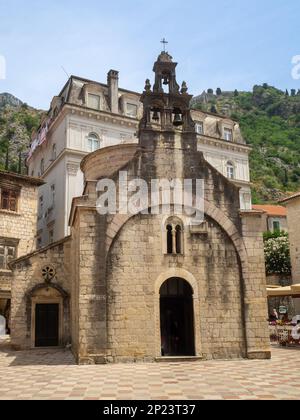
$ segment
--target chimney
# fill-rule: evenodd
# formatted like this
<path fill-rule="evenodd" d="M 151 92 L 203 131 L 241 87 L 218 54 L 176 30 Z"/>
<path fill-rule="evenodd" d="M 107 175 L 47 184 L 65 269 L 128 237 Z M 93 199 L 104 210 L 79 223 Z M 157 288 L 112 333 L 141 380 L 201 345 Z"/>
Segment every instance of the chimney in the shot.
<path fill-rule="evenodd" d="M 110 70 L 108 74 L 107 80 L 108 88 L 109 103 L 110 109 L 112 113 L 119 113 L 118 89 L 119 73 L 119 72 L 114 70 Z"/>

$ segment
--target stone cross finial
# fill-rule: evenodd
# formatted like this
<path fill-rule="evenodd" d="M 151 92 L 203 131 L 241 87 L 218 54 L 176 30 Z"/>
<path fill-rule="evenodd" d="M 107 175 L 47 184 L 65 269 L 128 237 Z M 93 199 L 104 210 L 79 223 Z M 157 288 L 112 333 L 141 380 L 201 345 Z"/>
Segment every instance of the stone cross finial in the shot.
<path fill-rule="evenodd" d="M 163 45 L 163 49 L 165 53 L 166 51 L 166 45 L 168 44 L 168 40 L 167 42 L 165 38 L 163 38 L 161 42 Z"/>
<path fill-rule="evenodd" d="M 181 93 L 183 94 L 187 93 L 188 89 L 187 85 L 185 81 L 182 82 Z"/>
<path fill-rule="evenodd" d="M 151 84 L 149 79 L 146 79 L 145 86 L 145 88 L 144 88 L 146 92 L 150 92 L 151 90 Z"/>

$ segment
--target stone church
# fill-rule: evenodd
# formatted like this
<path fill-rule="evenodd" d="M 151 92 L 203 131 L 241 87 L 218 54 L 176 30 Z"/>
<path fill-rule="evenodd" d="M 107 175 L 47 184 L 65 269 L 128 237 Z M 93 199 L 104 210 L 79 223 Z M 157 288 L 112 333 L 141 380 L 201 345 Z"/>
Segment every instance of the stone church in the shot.
<path fill-rule="evenodd" d="M 143 117 L 140 123 L 138 144 L 122 144 L 98 150 L 86 156 L 81 163 L 85 184 L 83 196 L 73 199 L 70 220 L 71 235 L 46 247 L 13 261 L 11 325 L 11 336 L 14 347 L 20 349 L 40 347 L 70 346 L 78 362 L 82 364 L 166 360 L 174 358 L 270 358 L 261 212 L 240 209 L 239 188 L 207 162 L 197 148 L 197 137 L 189 105 L 192 98 L 184 81 L 181 89 L 176 80 L 176 64 L 168 53 L 162 52 L 154 65 L 155 81 L 153 87 L 148 79 L 141 100 L 143 107 Z M 170 214 L 146 212 L 135 214 L 99 214 L 97 206 L 99 180 L 107 178 L 118 183 L 119 171 L 127 172 L 129 179 L 143 179 L 150 186 L 152 179 L 204 179 L 204 222 L 199 225 L 188 225 L 185 215 L 177 214 L 175 202 L 171 202 Z"/>

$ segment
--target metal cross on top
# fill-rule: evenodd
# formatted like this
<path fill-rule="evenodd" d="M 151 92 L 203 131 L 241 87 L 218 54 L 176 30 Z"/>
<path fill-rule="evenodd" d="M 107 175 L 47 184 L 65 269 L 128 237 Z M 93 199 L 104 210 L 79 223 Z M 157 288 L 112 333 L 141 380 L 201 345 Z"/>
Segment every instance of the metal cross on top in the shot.
<path fill-rule="evenodd" d="M 168 40 L 167 42 L 165 38 L 163 38 L 161 42 L 163 44 L 164 52 L 166 52 L 166 45 L 168 44 Z"/>

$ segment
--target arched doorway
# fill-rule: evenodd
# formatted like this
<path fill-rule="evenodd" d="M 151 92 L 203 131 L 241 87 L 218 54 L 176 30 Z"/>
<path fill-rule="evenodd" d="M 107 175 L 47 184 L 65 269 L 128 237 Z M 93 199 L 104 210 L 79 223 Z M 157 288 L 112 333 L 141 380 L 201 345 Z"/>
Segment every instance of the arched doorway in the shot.
<path fill-rule="evenodd" d="M 161 286 L 160 293 L 160 315 L 161 337 L 161 342 L 162 356 L 195 356 L 194 318 L 193 301 L 193 290 L 187 281 L 180 278 L 170 278 Z"/>
<path fill-rule="evenodd" d="M 35 303 L 35 347 L 57 347 L 59 344 L 59 313 L 60 303 Z"/>
<path fill-rule="evenodd" d="M 41 284 L 36 286 L 28 295 L 28 303 L 31 307 L 31 348 L 48 347 L 57 347 L 63 344 L 64 336 L 64 315 L 65 317 L 64 303 L 67 296 L 65 292 L 57 286 Z"/>

